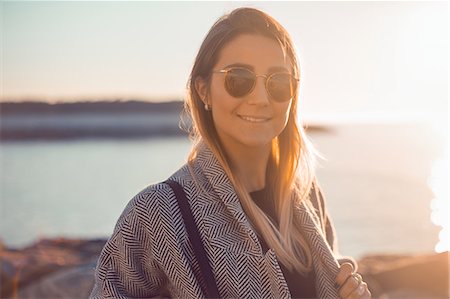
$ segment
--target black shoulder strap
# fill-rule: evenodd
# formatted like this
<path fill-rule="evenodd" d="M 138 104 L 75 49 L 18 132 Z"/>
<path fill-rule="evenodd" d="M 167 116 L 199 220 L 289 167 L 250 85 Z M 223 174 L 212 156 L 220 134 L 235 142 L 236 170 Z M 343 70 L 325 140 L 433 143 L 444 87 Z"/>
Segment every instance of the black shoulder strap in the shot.
<path fill-rule="evenodd" d="M 198 229 L 196 225 L 186 196 L 180 184 L 171 180 L 164 181 L 172 188 L 175 195 L 182 215 L 189 239 L 193 247 L 195 256 L 199 264 L 201 275 L 206 285 L 206 290 L 205 294 L 207 298 L 220 298 L 215 279 L 210 266 L 209 261 L 200 236 Z"/>

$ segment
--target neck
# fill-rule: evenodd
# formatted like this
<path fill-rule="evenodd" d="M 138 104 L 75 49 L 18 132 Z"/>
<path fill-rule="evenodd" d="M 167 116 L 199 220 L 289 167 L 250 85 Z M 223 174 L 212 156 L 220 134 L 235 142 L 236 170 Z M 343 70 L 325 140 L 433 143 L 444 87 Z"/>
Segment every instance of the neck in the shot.
<path fill-rule="evenodd" d="M 265 186 L 266 170 L 271 148 L 270 144 L 266 146 L 251 147 L 245 146 L 234 146 L 230 148 L 225 147 L 226 152 L 230 163 L 231 169 L 237 176 L 237 178 L 241 181 L 248 192 L 251 192 L 263 189 Z"/>

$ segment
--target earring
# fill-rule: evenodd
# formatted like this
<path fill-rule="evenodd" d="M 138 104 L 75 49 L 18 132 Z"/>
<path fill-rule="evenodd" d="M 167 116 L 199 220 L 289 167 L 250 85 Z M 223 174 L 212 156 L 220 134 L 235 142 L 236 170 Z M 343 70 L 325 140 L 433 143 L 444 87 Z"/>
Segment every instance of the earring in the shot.
<path fill-rule="evenodd" d="M 206 103 L 205 102 L 204 108 L 206 111 L 210 111 L 211 110 L 211 106 Z"/>

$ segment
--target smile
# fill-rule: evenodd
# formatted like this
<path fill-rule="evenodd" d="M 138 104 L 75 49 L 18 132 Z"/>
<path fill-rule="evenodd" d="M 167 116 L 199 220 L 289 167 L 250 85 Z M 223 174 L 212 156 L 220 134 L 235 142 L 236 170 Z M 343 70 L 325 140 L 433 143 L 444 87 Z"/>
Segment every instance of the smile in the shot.
<path fill-rule="evenodd" d="M 266 117 L 257 117 L 241 115 L 238 115 L 240 118 L 246 121 L 251 122 L 257 123 L 264 122 L 268 121 L 270 118 Z"/>

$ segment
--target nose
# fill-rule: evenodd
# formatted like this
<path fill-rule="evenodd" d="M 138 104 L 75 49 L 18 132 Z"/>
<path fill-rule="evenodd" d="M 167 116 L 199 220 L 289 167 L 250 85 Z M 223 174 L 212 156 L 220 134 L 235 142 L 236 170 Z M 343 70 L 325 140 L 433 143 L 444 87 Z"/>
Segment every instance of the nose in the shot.
<path fill-rule="evenodd" d="M 255 85 L 252 91 L 248 96 L 248 100 L 247 102 L 252 105 L 268 105 L 270 100 L 269 95 L 267 92 L 265 84 L 266 84 L 266 76 L 262 75 L 258 75 L 256 79 Z"/>

